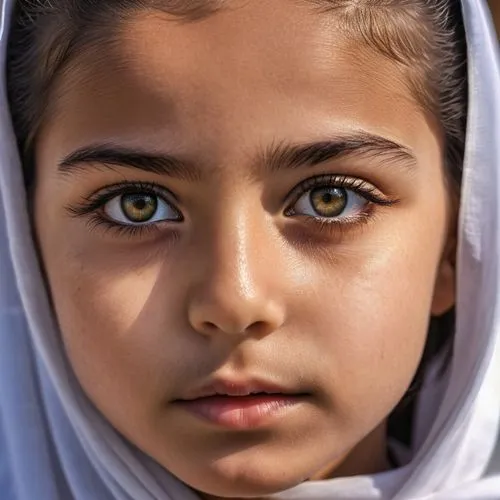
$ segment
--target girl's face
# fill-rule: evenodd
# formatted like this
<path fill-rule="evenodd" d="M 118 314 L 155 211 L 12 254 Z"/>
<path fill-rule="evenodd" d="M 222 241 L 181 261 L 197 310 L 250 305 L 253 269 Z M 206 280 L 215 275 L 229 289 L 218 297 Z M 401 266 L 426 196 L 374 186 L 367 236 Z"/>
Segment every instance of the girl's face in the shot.
<path fill-rule="evenodd" d="M 218 496 L 258 496 L 285 489 L 311 478 L 376 472 L 385 468 L 384 421 L 406 391 L 418 365 L 426 338 L 429 315 L 443 313 L 453 302 L 453 269 L 446 256 L 449 210 L 440 134 L 409 91 L 404 76 L 392 61 L 354 40 L 339 35 L 334 16 L 311 11 L 310 5 L 282 0 L 241 3 L 197 22 L 179 22 L 159 13 L 140 13 L 124 25 L 117 42 L 79 59 L 60 82 L 37 147 L 36 228 L 55 308 L 68 354 L 83 389 L 112 424 L 132 442 L 193 488 Z M 282 394 L 245 396 L 249 392 L 278 392 Z M 206 397 L 216 391 L 227 396 Z"/>

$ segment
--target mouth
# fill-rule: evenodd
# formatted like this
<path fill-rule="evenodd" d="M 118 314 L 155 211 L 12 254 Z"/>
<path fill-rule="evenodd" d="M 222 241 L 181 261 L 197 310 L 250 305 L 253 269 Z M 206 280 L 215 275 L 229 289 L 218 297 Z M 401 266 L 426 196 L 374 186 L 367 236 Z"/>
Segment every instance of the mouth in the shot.
<path fill-rule="evenodd" d="M 206 423 L 229 429 L 246 430 L 253 429 L 269 425 L 277 419 L 282 418 L 303 405 L 311 395 L 309 393 L 296 391 L 288 388 L 261 381 L 232 381 L 218 379 L 181 399 L 174 400 L 173 404 Z"/>

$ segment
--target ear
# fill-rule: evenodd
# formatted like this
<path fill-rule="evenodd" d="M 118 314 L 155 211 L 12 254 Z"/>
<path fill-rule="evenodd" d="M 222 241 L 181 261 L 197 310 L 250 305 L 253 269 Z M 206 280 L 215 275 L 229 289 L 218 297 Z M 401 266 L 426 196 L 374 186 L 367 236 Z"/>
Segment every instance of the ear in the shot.
<path fill-rule="evenodd" d="M 431 308 L 431 316 L 440 316 L 449 311 L 455 305 L 456 295 L 456 262 L 457 242 L 456 231 L 453 229 L 453 233 L 448 237 L 437 272 L 436 277 L 434 292 Z"/>

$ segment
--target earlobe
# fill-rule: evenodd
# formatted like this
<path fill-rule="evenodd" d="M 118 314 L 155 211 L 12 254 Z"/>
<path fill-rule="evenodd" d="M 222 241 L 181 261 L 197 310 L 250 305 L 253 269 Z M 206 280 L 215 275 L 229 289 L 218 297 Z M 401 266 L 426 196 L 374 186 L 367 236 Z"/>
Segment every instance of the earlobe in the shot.
<path fill-rule="evenodd" d="M 433 298 L 431 308 L 431 316 L 440 316 L 449 311 L 455 305 L 456 295 L 456 248 L 457 250 L 456 238 L 451 238 L 447 244 L 437 272 Z"/>

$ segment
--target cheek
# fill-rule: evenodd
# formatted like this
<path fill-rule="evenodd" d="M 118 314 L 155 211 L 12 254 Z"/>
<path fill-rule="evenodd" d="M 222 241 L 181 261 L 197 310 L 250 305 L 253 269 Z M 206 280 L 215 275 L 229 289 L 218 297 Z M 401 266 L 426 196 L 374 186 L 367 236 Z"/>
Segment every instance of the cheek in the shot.
<path fill-rule="evenodd" d="M 54 305 L 65 347 L 76 375 L 85 390 L 97 406 L 113 421 L 126 428 L 134 421 L 147 422 L 169 394 L 187 367 L 197 366 L 189 357 L 199 349 L 193 336 L 175 334 L 187 331 L 180 312 L 184 308 L 178 286 L 179 280 L 174 276 L 172 267 L 164 263 L 172 259 L 168 254 L 152 260 L 145 254 L 111 252 L 103 248 L 99 251 L 75 251 L 70 242 L 58 241 L 47 232 L 41 238 L 41 247 Z"/>
<path fill-rule="evenodd" d="M 408 388 L 419 364 L 427 336 L 430 310 L 442 238 L 442 226 L 416 228 L 415 224 L 405 224 L 395 230 L 398 237 L 380 238 L 374 247 L 358 248 L 355 254 L 339 255 L 339 261 L 328 269 L 320 269 L 323 282 L 319 288 L 321 300 L 316 296 L 309 301 L 310 310 L 301 312 L 302 317 L 314 318 L 313 328 L 316 338 L 313 347 L 317 373 L 328 375 L 321 381 L 332 396 L 333 406 L 347 429 L 355 421 L 361 428 L 383 419 L 399 401 Z"/>

